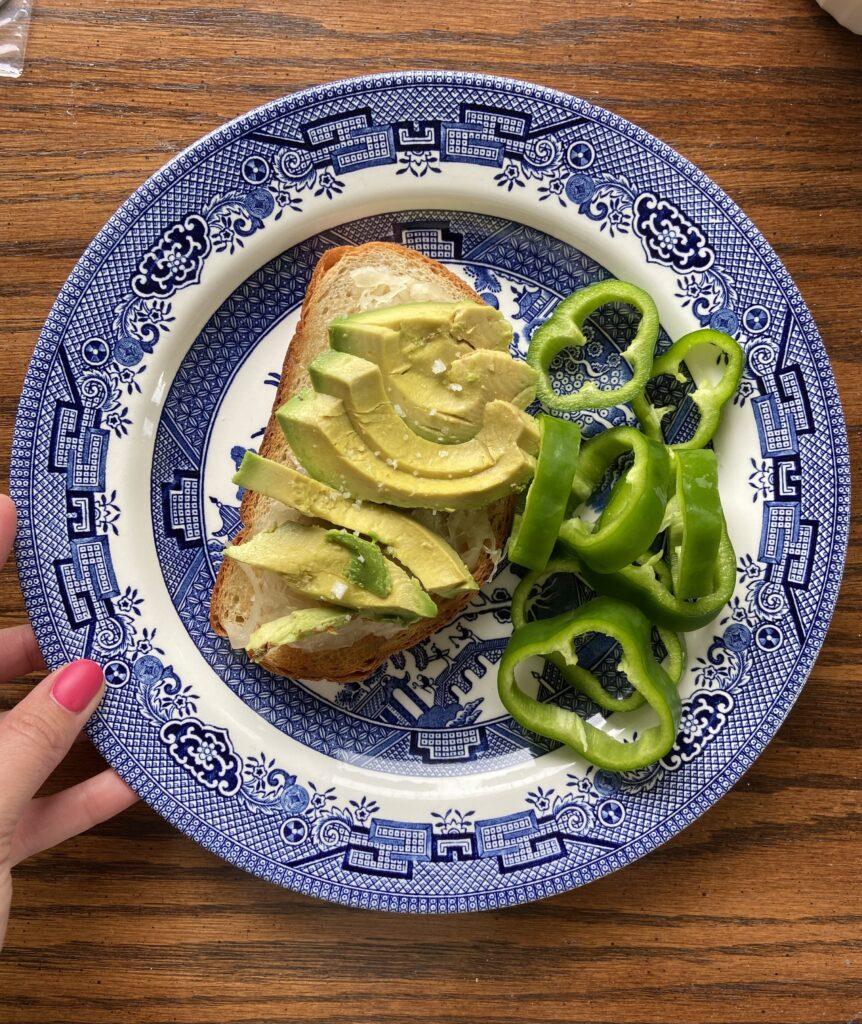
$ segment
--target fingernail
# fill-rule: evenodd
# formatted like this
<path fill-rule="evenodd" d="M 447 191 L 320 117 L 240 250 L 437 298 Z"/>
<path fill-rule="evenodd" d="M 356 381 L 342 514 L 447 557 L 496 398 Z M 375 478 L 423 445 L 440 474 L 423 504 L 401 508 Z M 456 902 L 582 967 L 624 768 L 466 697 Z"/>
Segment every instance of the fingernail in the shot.
<path fill-rule="evenodd" d="M 95 661 L 83 659 L 72 663 L 61 670 L 57 676 L 50 691 L 53 699 L 65 709 L 73 713 L 79 713 L 87 707 L 99 691 L 103 682 L 103 670 Z"/>

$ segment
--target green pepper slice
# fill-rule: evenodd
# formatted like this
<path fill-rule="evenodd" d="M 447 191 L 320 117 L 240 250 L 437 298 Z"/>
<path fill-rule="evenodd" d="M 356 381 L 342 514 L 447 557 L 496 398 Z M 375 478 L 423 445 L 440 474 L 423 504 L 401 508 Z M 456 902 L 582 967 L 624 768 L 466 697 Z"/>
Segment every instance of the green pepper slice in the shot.
<path fill-rule="evenodd" d="M 710 329 L 701 329 L 687 334 L 672 344 L 669 349 L 655 360 L 648 376 L 649 381 L 665 374 L 674 377 L 683 384 L 688 379 L 680 371 L 680 366 L 694 349 L 706 345 L 713 345 L 726 358 L 726 364 L 718 382 L 698 384 L 689 396 L 699 412 L 700 420 L 693 436 L 687 441 L 670 445 L 673 450 L 689 450 L 703 448 L 713 437 L 718 427 L 723 407 L 736 391 L 744 368 L 744 353 L 738 342 L 726 333 Z M 631 399 L 631 405 L 645 433 L 655 440 L 663 440 L 662 421 L 671 407 L 653 407 L 644 390 Z"/>
<path fill-rule="evenodd" d="M 537 570 L 544 568 L 553 550 L 570 495 L 580 447 L 581 435 L 580 427 L 575 423 L 545 415 L 539 415 L 540 445 L 534 477 L 527 493 L 523 514 L 518 518 L 510 541 L 508 554 L 511 561 L 530 569 Z"/>
<path fill-rule="evenodd" d="M 703 597 L 711 592 L 714 585 L 716 561 L 722 534 L 723 516 L 718 487 L 718 468 L 715 453 L 711 449 L 681 450 L 675 454 L 677 488 L 675 497 L 669 506 L 670 514 L 667 539 L 667 549 L 674 594 L 678 599 L 687 600 Z"/>
<path fill-rule="evenodd" d="M 674 594 L 669 571 L 661 559 L 660 553 L 652 554 L 614 573 L 604 574 L 583 566 L 581 576 L 595 591 L 635 604 L 653 623 L 683 633 L 701 628 L 714 619 L 731 598 L 736 584 L 736 557 L 722 516 L 721 533 L 711 592 L 688 602 Z"/>
<path fill-rule="evenodd" d="M 550 318 L 533 332 L 527 355 L 527 362 L 539 373 L 538 398 L 548 408 L 560 411 L 577 411 L 606 408 L 630 401 L 642 392 L 649 377 L 659 329 L 659 316 L 654 302 L 646 292 L 631 284 L 615 280 L 606 280 L 577 291 L 559 303 Z M 568 347 L 583 347 L 586 343 L 583 326 L 587 318 L 598 308 L 612 302 L 626 303 L 637 309 L 641 317 L 635 336 L 621 354 L 632 370 L 633 377 L 616 389 L 603 390 L 591 382 L 584 383 L 579 391 L 571 395 L 559 395 L 553 390 L 548 371 L 555 356 Z"/>
<path fill-rule="evenodd" d="M 561 523 L 559 539 L 596 572 L 614 572 L 628 565 L 651 544 L 661 528 L 665 513 L 671 484 L 671 461 L 665 446 L 646 437 L 634 427 L 618 427 L 604 432 L 584 443 L 571 490 L 576 501 L 584 501 L 599 485 L 606 472 L 620 455 L 631 452 L 634 462 L 615 483 L 607 503 L 595 524 L 588 524 L 578 516 Z"/>
<path fill-rule="evenodd" d="M 499 695 L 508 712 L 526 729 L 568 745 L 595 766 L 615 771 L 628 771 L 647 766 L 667 754 L 673 745 L 680 721 L 681 703 L 676 687 L 652 655 L 649 622 L 637 609 L 619 601 L 600 596 L 572 612 L 553 618 L 528 623 L 514 632 L 500 662 L 498 674 Z M 620 668 L 658 716 L 659 724 L 642 731 L 632 742 L 623 743 L 571 711 L 530 698 L 517 685 L 514 674 L 517 665 L 531 656 L 559 656 L 571 667 L 577 666 L 573 645 L 575 637 L 596 631 L 612 638 L 623 648 Z"/>
<path fill-rule="evenodd" d="M 636 690 L 629 696 L 622 698 L 612 697 L 593 673 L 579 665 L 571 666 L 562 657 L 552 654 L 547 657 L 559 670 L 568 684 L 583 693 L 602 709 L 609 712 L 634 710 L 645 702 L 643 695 Z M 532 591 L 541 581 L 555 574 L 570 573 L 582 578 L 581 563 L 574 558 L 558 558 L 550 561 L 544 570 L 534 571 L 526 575 L 518 585 L 513 594 L 511 612 L 513 627 L 519 629 L 530 621 L 527 617 L 527 602 Z M 662 664 L 674 686 L 680 681 L 685 665 L 685 649 L 681 638 L 674 632 L 659 626 L 655 629 L 668 654 Z"/>

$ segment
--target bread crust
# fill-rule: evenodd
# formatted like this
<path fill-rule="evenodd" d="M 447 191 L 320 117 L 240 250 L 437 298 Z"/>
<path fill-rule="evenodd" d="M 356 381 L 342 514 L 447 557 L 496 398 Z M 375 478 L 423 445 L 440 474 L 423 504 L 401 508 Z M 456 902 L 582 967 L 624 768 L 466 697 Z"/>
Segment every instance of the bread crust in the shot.
<path fill-rule="evenodd" d="M 258 663 L 272 673 L 293 678 L 329 680 L 338 683 L 363 680 L 394 653 L 415 645 L 453 620 L 470 602 L 474 593 L 470 592 L 447 599 L 435 597 L 439 612 L 434 619 L 421 619 L 388 638 L 370 634 L 345 647 L 312 649 L 283 645 L 272 650 Z M 419 253 L 393 243 L 373 242 L 358 246 L 344 246 L 330 249 L 320 257 L 310 280 L 295 333 L 284 359 L 280 382 L 259 452 L 262 456 L 281 462 L 292 462 L 292 456 L 275 417 L 275 410 L 309 384 L 307 367 L 318 353 L 312 349 L 308 332 L 305 328 L 327 273 L 346 256 L 372 257 L 377 253 L 395 250 L 404 258 L 416 261 L 457 288 L 465 299 L 482 302 L 478 294 L 441 264 Z M 211 626 L 217 635 L 227 637 L 222 618 L 225 597 L 239 569 L 227 558 L 222 561 L 213 589 L 210 614 Z M 515 498 L 511 496 L 486 508 L 497 549 L 502 549 L 511 529 Z M 254 522 L 262 496 L 246 490 L 240 508 L 242 528 L 230 543 L 242 544 Z M 472 574 L 480 587 L 493 575 L 495 563 L 489 552 L 483 551 Z"/>

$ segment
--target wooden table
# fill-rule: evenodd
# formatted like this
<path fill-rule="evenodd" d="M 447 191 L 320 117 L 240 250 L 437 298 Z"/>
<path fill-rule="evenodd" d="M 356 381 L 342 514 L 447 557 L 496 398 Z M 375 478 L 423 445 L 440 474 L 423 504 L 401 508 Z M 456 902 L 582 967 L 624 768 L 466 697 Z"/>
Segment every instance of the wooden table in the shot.
<path fill-rule="evenodd" d="M 808 686 L 778 737 L 737 788 L 684 834 L 641 862 L 567 896 L 505 912 L 458 918 L 421 919 L 355 912 L 280 891 L 237 871 L 184 838 L 144 806 L 19 868 L 7 949 L 0 963 L 0 1021 L 51 1024 L 114 1022 L 433 1022 L 532 1022 L 836 1024 L 862 1020 L 862 903 L 860 899 L 860 554 L 853 545 L 838 614 Z M 0 451 L 5 472 L 20 383 L 40 327 L 73 262 L 119 203 L 166 159 L 213 127 L 259 103 L 313 83 L 370 71 L 425 66 L 480 69 L 550 84 L 606 106 L 659 135 L 711 174 L 752 215 L 797 279 L 827 342 L 855 446 L 862 426 L 862 41 L 839 28 L 810 0 L 535 0 L 450 0 L 443 5 L 407 0 L 321 4 L 305 0 L 37 0 L 24 79 L 0 82 Z M 4 625 L 24 619 L 21 595 L 11 569 L 1 578 L 0 611 Z M 55 781 L 64 785 L 98 768 L 98 756 L 82 744 Z M 26 681 L 3 689 L 0 706 L 8 707 L 27 691 Z"/>

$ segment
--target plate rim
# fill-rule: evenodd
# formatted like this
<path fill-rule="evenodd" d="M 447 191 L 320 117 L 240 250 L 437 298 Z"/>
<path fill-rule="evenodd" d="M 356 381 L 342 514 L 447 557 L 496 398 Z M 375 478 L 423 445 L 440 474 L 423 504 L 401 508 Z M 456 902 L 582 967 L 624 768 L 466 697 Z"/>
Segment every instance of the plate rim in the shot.
<path fill-rule="evenodd" d="M 270 100 L 213 129 L 175 155 L 134 190 L 97 233 L 68 275 L 41 331 L 25 376 L 13 434 L 10 468 L 10 494 L 19 510 L 19 534 L 16 543 L 22 591 L 31 623 L 46 657 L 62 649 L 31 573 L 39 568 L 26 546 L 29 507 L 28 442 L 37 421 L 38 400 L 49 382 L 40 365 L 54 350 L 54 321 L 66 319 L 88 291 L 98 262 L 121 242 L 130 217 L 137 217 L 176 183 L 188 169 L 183 165 L 191 155 L 208 156 L 231 142 L 263 115 L 280 108 L 298 106 L 356 92 L 409 85 L 484 87 L 548 100 L 588 115 L 660 156 L 713 201 L 770 269 L 790 309 L 811 331 L 808 348 L 832 416 L 831 446 L 836 473 L 836 510 L 827 578 L 806 642 L 780 693 L 725 767 L 674 812 L 675 824 L 658 823 L 623 848 L 592 862 L 589 879 L 579 878 L 584 870 L 574 867 L 539 883 L 521 883 L 473 897 L 426 894 L 417 897 L 375 892 L 341 883 L 322 883 L 295 868 L 281 866 L 279 884 L 335 902 L 381 910 L 433 913 L 477 909 L 489 909 L 522 903 L 567 891 L 635 861 L 687 827 L 726 794 L 766 748 L 798 698 L 824 642 L 836 606 L 844 572 L 850 527 L 851 471 L 846 426 L 838 387 L 823 340 L 794 280 L 766 238 L 743 211 L 707 174 L 669 145 L 620 115 L 560 90 L 515 78 L 471 72 L 432 69 L 382 72 L 322 83 Z M 273 873 L 247 861 L 265 859 L 249 851 L 247 857 L 225 848 L 226 838 L 204 821 L 191 828 L 192 812 L 153 779 L 120 745 L 107 722 L 98 717 L 87 726 L 92 740 L 114 768 L 157 812 L 204 847 L 245 870 L 273 882 Z M 467 898 L 481 905 L 474 907 L 455 906 Z"/>

